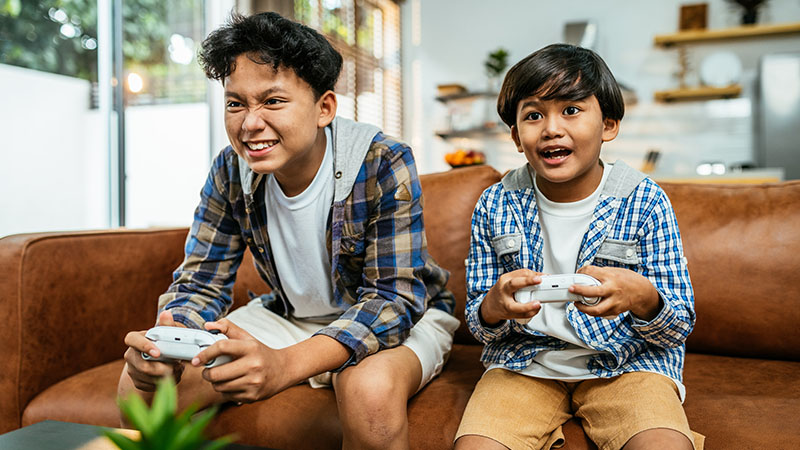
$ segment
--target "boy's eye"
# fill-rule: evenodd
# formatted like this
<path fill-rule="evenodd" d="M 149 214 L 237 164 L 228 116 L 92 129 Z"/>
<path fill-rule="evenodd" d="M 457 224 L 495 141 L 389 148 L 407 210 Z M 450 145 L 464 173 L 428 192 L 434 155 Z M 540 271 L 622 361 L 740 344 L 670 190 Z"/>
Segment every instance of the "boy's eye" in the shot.
<path fill-rule="evenodd" d="M 525 117 L 525 120 L 538 120 L 542 118 L 542 116 L 540 113 L 536 112 L 530 112 L 532 113 L 528 113 Z"/>
<path fill-rule="evenodd" d="M 573 115 L 577 114 L 580 110 L 580 109 L 574 106 L 569 106 L 565 108 L 564 113 L 564 114 L 569 115 Z"/>
<path fill-rule="evenodd" d="M 274 98 L 269 98 L 263 103 L 266 105 L 277 105 L 284 102 L 282 100 Z"/>
<path fill-rule="evenodd" d="M 226 104 L 226 109 L 232 109 L 239 108 L 243 106 L 240 102 L 234 101 L 227 101 Z"/>

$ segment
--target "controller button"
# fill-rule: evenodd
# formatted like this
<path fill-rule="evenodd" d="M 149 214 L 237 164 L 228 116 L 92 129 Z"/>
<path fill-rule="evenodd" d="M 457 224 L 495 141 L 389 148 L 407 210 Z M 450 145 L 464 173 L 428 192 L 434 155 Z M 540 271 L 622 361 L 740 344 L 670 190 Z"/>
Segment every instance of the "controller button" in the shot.
<path fill-rule="evenodd" d="M 214 329 L 216 330 L 208 330 L 208 332 L 215 335 L 220 334 L 220 330 L 218 330 Z"/>

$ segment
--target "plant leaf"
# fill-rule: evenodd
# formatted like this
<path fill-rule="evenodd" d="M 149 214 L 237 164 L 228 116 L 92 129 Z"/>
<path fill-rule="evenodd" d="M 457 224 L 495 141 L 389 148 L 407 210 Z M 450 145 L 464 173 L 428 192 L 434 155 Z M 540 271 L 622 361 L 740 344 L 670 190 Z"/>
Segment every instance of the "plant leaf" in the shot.
<path fill-rule="evenodd" d="M 233 436 L 224 436 L 220 438 L 207 444 L 202 450 L 218 450 L 223 448 L 227 446 L 233 442 Z"/>
<path fill-rule="evenodd" d="M 153 430 L 160 428 L 163 423 L 175 414 L 177 407 L 177 389 L 172 377 L 165 377 L 160 380 L 153 400 L 150 412 L 150 416 Z"/>
<path fill-rule="evenodd" d="M 115 432 L 109 431 L 104 431 L 103 434 L 107 437 L 118 447 L 122 450 L 142 450 L 141 442 L 134 441 L 126 436 Z"/>
<path fill-rule="evenodd" d="M 133 426 L 141 432 L 143 436 L 148 436 L 152 431 L 152 425 L 147 406 L 139 395 L 135 393 L 133 393 L 118 402 L 120 409 Z"/>

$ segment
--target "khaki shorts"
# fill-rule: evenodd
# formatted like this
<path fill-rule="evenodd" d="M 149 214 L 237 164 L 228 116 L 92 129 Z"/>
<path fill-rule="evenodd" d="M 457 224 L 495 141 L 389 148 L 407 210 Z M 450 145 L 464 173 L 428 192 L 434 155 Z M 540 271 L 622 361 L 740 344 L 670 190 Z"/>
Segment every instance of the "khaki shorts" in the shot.
<path fill-rule="evenodd" d="M 292 318 L 285 318 L 265 308 L 259 299 L 255 299 L 231 312 L 226 318 L 247 332 L 256 339 L 271 348 L 278 349 L 287 347 L 309 338 L 323 327 L 323 324 Z M 418 391 L 440 373 L 449 355 L 453 341 L 453 335 L 459 324 L 458 319 L 440 310 L 432 308 L 425 312 L 422 318 L 415 324 L 403 345 L 412 350 L 419 360 L 422 368 L 422 376 Z M 315 388 L 331 386 L 331 373 L 327 372 L 309 379 L 309 384 Z"/>
<path fill-rule="evenodd" d="M 702 449 L 704 437 L 690 430 L 675 384 L 671 379 L 659 374 L 644 372 L 627 373 L 613 378 L 602 378 L 571 382 L 534 378 L 503 369 L 494 369 L 485 373 L 476 386 L 464 413 L 456 438 L 466 435 L 480 435 L 497 441 L 511 449 L 552 449 L 565 445 L 561 426 L 574 416 L 580 418 L 585 432 L 600 450 L 619 449 L 632 437 L 642 431 L 655 428 L 665 428 L 675 430 L 687 436 L 697 449 Z"/>

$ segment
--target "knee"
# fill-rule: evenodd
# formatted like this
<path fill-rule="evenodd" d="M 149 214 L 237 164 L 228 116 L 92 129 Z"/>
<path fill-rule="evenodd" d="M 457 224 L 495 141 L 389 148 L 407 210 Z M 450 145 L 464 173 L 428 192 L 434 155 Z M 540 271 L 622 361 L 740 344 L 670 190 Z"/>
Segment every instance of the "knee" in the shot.
<path fill-rule="evenodd" d="M 359 436 L 359 441 L 369 440 L 374 442 L 376 448 L 381 448 L 381 442 L 390 442 L 405 433 L 407 428 L 407 414 L 406 410 L 407 396 L 391 374 L 383 374 L 372 371 L 358 371 L 354 367 L 339 374 L 335 383 L 335 390 L 343 425 L 351 432 Z"/>
<path fill-rule="evenodd" d="M 651 449 L 656 450 L 668 449 L 673 450 L 693 450 L 692 442 L 682 433 L 675 430 L 663 428 L 655 428 L 643 431 L 635 435 L 623 446 L 623 450 L 647 450 Z"/>

